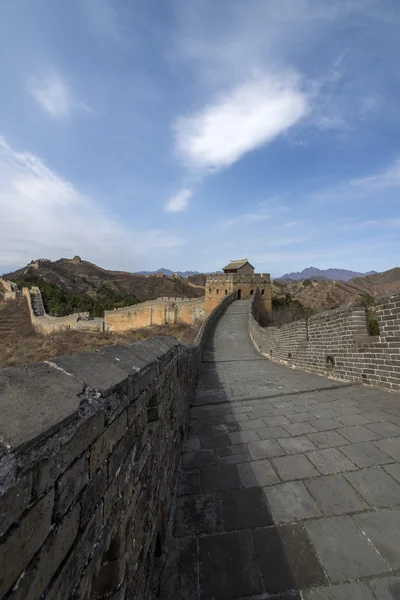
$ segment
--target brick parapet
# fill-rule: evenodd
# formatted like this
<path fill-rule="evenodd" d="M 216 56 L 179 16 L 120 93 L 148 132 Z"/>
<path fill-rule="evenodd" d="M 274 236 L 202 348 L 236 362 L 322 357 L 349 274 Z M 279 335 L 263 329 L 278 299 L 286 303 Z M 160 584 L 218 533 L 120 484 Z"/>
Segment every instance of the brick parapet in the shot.
<path fill-rule="evenodd" d="M 250 302 L 249 330 L 254 344 L 260 353 L 276 362 L 322 375 L 326 375 L 344 380 L 364 383 L 395 391 L 400 391 L 400 296 L 385 296 L 376 300 L 376 312 L 380 330 L 380 336 L 369 336 L 366 308 L 360 303 L 354 303 L 301 320 L 279 327 L 261 327 L 258 322 L 256 311 L 257 292 Z"/>
<path fill-rule="evenodd" d="M 105 348 L 98 352 L 58 358 L 45 362 L 0 370 L 0 562 L 0 599 L 15 600 L 63 599 L 124 597 L 145 599 L 151 597 L 155 560 L 163 543 L 175 482 L 182 440 L 187 428 L 189 403 L 198 380 L 202 353 L 206 340 L 225 308 L 235 298 L 234 293 L 223 300 L 202 325 L 194 344 L 185 346 L 173 338 L 161 337 L 138 343 Z"/>

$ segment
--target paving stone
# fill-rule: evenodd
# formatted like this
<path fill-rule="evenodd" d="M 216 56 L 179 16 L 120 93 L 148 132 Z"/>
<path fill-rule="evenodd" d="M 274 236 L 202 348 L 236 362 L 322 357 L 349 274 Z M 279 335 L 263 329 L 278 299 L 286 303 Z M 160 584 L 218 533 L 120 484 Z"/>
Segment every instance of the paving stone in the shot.
<path fill-rule="evenodd" d="M 387 576 L 378 579 L 374 579 L 369 582 L 369 584 L 374 594 L 375 594 L 374 599 L 381 600 L 400 600 L 400 577 L 392 576 Z"/>
<path fill-rule="evenodd" d="M 200 471 L 186 471 L 180 470 L 178 474 L 177 496 L 195 494 L 200 494 L 201 489 L 200 486 Z"/>
<path fill-rule="evenodd" d="M 349 441 L 353 443 L 357 443 L 379 439 L 380 437 L 379 435 L 369 430 L 365 427 L 360 425 L 356 426 L 346 427 L 338 430 L 338 433 L 344 437 Z"/>
<path fill-rule="evenodd" d="M 237 444 L 249 442 L 252 442 L 260 439 L 260 437 L 258 436 L 256 431 L 252 430 L 250 431 L 243 431 L 230 433 L 230 440 L 232 444 Z"/>
<path fill-rule="evenodd" d="M 256 430 L 261 439 L 264 440 L 275 439 L 285 437 L 290 437 L 290 434 L 282 427 L 279 426 L 275 427 L 266 427 Z"/>
<path fill-rule="evenodd" d="M 311 494 L 326 515 L 339 515 L 358 511 L 368 509 L 368 505 L 359 497 L 351 486 L 342 475 L 329 475 L 305 481 L 305 484 Z"/>
<path fill-rule="evenodd" d="M 300 423 L 310 421 L 312 421 L 315 417 L 308 412 L 304 412 L 300 413 L 295 413 L 288 415 L 288 417 L 292 423 Z"/>
<path fill-rule="evenodd" d="M 266 426 L 269 427 L 279 426 L 286 425 L 290 425 L 291 423 L 287 417 L 283 415 L 279 415 L 281 416 L 268 416 L 263 419 Z"/>
<path fill-rule="evenodd" d="M 352 517 L 331 517 L 305 522 L 305 527 L 314 545 L 316 551 L 328 576 L 333 583 L 355 579 L 365 576 L 377 575 L 389 571 L 389 567 L 374 547 L 363 534 L 357 526 Z"/>
<path fill-rule="evenodd" d="M 216 458 L 213 450 L 201 450 L 199 451 L 189 452 L 182 454 L 182 468 L 186 470 L 187 469 L 196 469 L 212 465 L 216 463 Z"/>
<path fill-rule="evenodd" d="M 363 443 L 353 444 L 341 448 L 342 452 L 346 454 L 358 467 L 363 468 L 372 466 L 386 464 L 394 461 L 389 457 L 370 443 L 365 442 Z"/>
<path fill-rule="evenodd" d="M 185 452 L 196 451 L 200 449 L 200 439 L 197 437 L 190 437 L 184 442 L 184 446 L 183 448 Z"/>
<path fill-rule="evenodd" d="M 400 569 L 400 510 L 384 510 L 380 511 L 356 515 L 356 520 L 359 526 L 390 566 L 395 570 Z"/>
<path fill-rule="evenodd" d="M 316 432 L 316 430 L 309 422 L 305 422 L 303 423 L 294 423 L 289 425 L 285 425 L 284 429 L 285 428 L 291 436 L 296 436 L 303 435 L 309 433 Z"/>
<path fill-rule="evenodd" d="M 381 440 L 373 444 L 394 459 L 400 462 L 400 438 L 391 438 L 389 439 Z"/>
<path fill-rule="evenodd" d="M 238 454 L 242 454 L 246 452 L 247 448 L 246 444 L 234 444 L 232 445 L 225 446 L 223 447 L 219 447 L 215 449 L 215 455 L 219 458 L 230 456 Z"/>
<path fill-rule="evenodd" d="M 323 449 L 348 444 L 348 440 L 343 437 L 335 430 L 330 430 L 332 431 L 327 431 L 314 433 L 310 433 L 308 436 L 311 441 L 319 448 Z"/>
<path fill-rule="evenodd" d="M 381 422 L 377 423 L 371 423 L 367 425 L 367 428 L 376 433 L 377 433 L 383 437 L 393 437 L 400 436 L 400 428 L 399 426 L 389 422 Z"/>
<path fill-rule="evenodd" d="M 328 474 L 355 469 L 355 465 L 336 448 L 331 448 L 327 449 L 307 453 L 307 456 L 319 471 L 323 474 Z"/>
<path fill-rule="evenodd" d="M 286 523 L 321 516 L 322 512 L 313 499 L 302 482 L 290 482 L 264 488 L 265 493 L 276 523 Z"/>
<path fill-rule="evenodd" d="M 273 525 L 272 515 L 269 509 L 268 504 L 262 489 L 258 487 L 253 487 L 255 488 L 221 493 L 217 496 L 221 503 L 223 527 L 225 531 L 253 528 Z"/>
<path fill-rule="evenodd" d="M 357 415 L 353 415 L 337 416 L 336 420 L 343 424 L 344 426 L 363 425 L 369 423 L 370 423 L 370 418 L 361 415 L 355 414 Z"/>
<path fill-rule="evenodd" d="M 240 426 L 241 430 L 257 430 L 263 428 L 265 428 L 265 424 L 263 420 L 260 418 L 256 419 L 248 420 L 242 422 Z"/>
<path fill-rule="evenodd" d="M 310 420 L 311 425 L 320 431 L 324 431 L 336 429 L 342 427 L 342 424 L 337 421 L 333 419 L 316 419 L 314 420 Z"/>
<path fill-rule="evenodd" d="M 228 445 L 230 441 L 229 433 L 221 433 L 207 436 L 203 436 L 200 438 L 201 446 L 206 449 L 220 447 Z"/>
<path fill-rule="evenodd" d="M 266 440 L 264 441 L 252 442 L 248 444 L 248 450 L 251 456 L 254 460 L 265 458 L 269 458 L 284 455 L 285 453 L 281 446 L 280 446 L 276 440 Z"/>
<path fill-rule="evenodd" d="M 382 469 L 378 467 L 354 472 L 346 475 L 347 479 L 370 505 L 380 507 L 385 507 L 396 506 L 400 504 L 400 484 L 398 483 Z"/>
<path fill-rule="evenodd" d="M 306 456 L 301 454 L 299 455 L 293 455 L 275 458 L 272 461 L 274 467 L 277 471 L 280 477 L 285 481 L 300 479 L 311 477 L 318 476 L 318 471 L 313 466 Z"/>
<path fill-rule="evenodd" d="M 280 444 L 287 454 L 291 454 L 302 453 L 308 451 L 314 450 L 316 447 L 312 441 L 305 436 L 299 436 L 297 437 L 278 439 L 278 443 Z"/>
<path fill-rule="evenodd" d="M 339 416 L 341 416 L 335 410 L 329 409 L 322 409 L 320 410 L 315 410 L 310 413 L 311 414 L 313 418 L 322 419 L 335 418 Z"/>
<path fill-rule="evenodd" d="M 174 531 L 175 536 L 180 537 L 202 534 L 209 534 L 222 531 L 222 523 L 220 506 L 216 499 L 215 495 L 207 494 L 183 496 L 177 499 L 177 503 L 175 516 Z"/>
<path fill-rule="evenodd" d="M 193 600 L 197 599 L 197 591 L 198 583 L 195 575 L 197 568 L 198 561 L 197 540 L 195 537 L 187 537 L 183 538 L 171 538 L 168 542 L 166 548 L 166 561 L 161 580 L 159 600 Z"/>
<path fill-rule="evenodd" d="M 277 528 L 271 527 L 264 529 L 258 529 L 254 534 L 254 540 L 261 570 L 264 580 L 266 591 L 271 594 L 277 593 L 286 590 L 309 587 L 326 583 L 327 579 L 319 563 L 309 538 L 303 526 L 299 524 L 283 526 Z"/>
<path fill-rule="evenodd" d="M 400 464 L 393 464 L 385 467 L 385 470 L 395 479 L 400 483 Z"/>
<path fill-rule="evenodd" d="M 366 583 L 348 583 L 327 587 L 318 588 L 304 592 L 303 595 L 304 600 L 376 600 L 376 598 L 368 587 Z"/>
<path fill-rule="evenodd" d="M 240 532 L 210 536 L 199 539 L 200 599 L 205 600 L 225 600 L 229 598 L 238 598 L 263 593 L 263 585 L 251 534 L 242 531 Z"/>
<path fill-rule="evenodd" d="M 240 484 L 237 467 L 234 465 L 219 465 L 221 466 L 207 467 L 201 470 L 201 485 L 203 493 L 210 493 L 220 491 L 226 491 L 240 488 Z"/>
<path fill-rule="evenodd" d="M 264 486 L 280 482 L 279 478 L 271 465 L 270 461 L 266 459 L 244 463 L 237 466 L 241 483 L 245 488 L 249 488 L 259 486 Z"/>

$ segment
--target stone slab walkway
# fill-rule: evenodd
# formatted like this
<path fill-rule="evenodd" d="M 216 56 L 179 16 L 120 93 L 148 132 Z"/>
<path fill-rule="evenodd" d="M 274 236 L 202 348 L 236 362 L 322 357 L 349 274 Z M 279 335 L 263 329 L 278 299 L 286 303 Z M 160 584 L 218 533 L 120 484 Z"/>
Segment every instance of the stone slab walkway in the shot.
<path fill-rule="evenodd" d="M 252 345 L 247 329 L 248 301 L 235 301 L 220 321 L 204 355 L 201 378 L 190 416 L 190 432 L 183 451 L 175 506 L 167 546 L 166 563 L 161 580 L 159 600 L 214 600 L 275 598 L 281 600 L 400 600 L 400 396 L 359 385 L 349 385 L 276 365 L 260 356 Z"/>

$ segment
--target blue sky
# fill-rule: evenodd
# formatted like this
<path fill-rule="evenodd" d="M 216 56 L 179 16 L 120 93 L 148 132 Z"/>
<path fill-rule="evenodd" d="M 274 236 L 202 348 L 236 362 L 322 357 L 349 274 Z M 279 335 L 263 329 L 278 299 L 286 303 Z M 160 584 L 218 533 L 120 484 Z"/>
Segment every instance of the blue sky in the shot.
<path fill-rule="evenodd" d="M 0 6 L 0 223 L 0 273 L 40 257 L 53 259 L 77 254 L 104 267 L 131 271 L 163 267 L 207 271 L 221 268 L 229 259 L 247 256 L 258 270 L 276 275 L 310 266 L 383 270 L 396 266 L 400 245 L 400 8 L 396 0 L 164 0 L 70 0 L 61 3 L 48 0 L 9 0 Z"/>

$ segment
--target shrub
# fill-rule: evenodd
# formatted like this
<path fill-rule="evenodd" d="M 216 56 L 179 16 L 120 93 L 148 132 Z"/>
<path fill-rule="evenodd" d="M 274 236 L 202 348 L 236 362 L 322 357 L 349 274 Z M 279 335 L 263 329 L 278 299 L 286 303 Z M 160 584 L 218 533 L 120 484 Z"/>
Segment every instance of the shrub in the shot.
<path fill-rule="evenodd" d="M 380 335 L 379 325 L 376 316 L 375 312 L 371 310 L 369 310 L 367 315 L 368 317 L 368 322 L 369 334 L 372 336 L 376 336 Z"/>
<path fill-rule="evenodd" d="M 312 281 L 309 279 L 305 279 L 302 284 L 305 287 L 312 286 Z"/>

